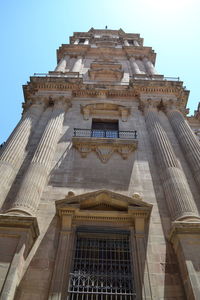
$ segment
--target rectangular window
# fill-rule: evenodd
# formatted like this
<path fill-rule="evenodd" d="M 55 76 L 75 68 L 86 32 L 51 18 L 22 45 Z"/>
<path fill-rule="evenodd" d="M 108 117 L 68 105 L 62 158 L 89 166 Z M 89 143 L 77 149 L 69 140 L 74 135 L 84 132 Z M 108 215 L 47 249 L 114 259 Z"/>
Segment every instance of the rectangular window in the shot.
<path fill-rule="evenodd" d="M 119 136 L 118 120 L 109 120 L 97 119 L 93 119 L 92 122 L 92 137 L 97 137 L 114 138 L 118 138 Z"/>
<path fill-rule="evenodd" d="M 93 232 L 82 232 L 78 231 L 77 234 L 76 246 L 74 250 L 73 265 L 70 275 L 68 293 L 69 293 L 68 300 L 128 300 L 132 300 L 136 297 L 133 281 L 133 277 L 131 259 L 129 234 L 127 231 L 123 232 L 111 232 L 107 233 Z"/>

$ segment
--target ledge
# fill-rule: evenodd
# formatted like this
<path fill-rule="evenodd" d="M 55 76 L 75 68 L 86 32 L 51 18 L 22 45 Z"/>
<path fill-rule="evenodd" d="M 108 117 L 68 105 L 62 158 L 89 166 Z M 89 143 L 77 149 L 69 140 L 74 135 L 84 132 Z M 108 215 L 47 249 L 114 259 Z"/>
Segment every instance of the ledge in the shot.
<path fill-rule="evenodd" d="M 24 228 L 24 231 L 30 230 L 32 237 L 33 240 L 36 240 L 39 235 L 39 229 L 36 217 L 27 216 L 11 215 L 12 214 L 8 215 L 0 214 L 0 229 L 14 228 L 16 231 L 21 230 L 19 231 L 23 231 Z"/>
<path fill-rule="evenodd" d="M 135 139 L 131 139 L 109 138 L 105 138 L 85 137 L 73 137 L 72 140 L 73 145 L 80 153 L 83 158 L 87 157 L 90 152 L 95 152 L 102 163 L 106 163 L 110 158 L 114 152 L 120 154 L 123 159 L 127 159 L 130 154 L 137 149 L 138 141 Z"/>

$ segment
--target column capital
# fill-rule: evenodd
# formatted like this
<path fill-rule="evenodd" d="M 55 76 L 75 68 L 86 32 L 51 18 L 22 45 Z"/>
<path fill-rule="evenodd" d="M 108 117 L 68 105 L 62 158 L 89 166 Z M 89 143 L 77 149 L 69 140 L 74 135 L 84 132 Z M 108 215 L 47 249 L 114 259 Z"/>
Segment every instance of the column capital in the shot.
<path fill-rule="evenodd" d="M 47 96 L 43 97 L 43 102 L 44 102 L 46 107 L 54 107 L 58 108 L 58 107 L 62 108 L 66 110 L 70 107 L 71 107 L 71 101 L 72 97 L 70 95 L 64 96 L 66 95 L 59 95 L 55 96 L 54 95 L 50 96 Z"/>
<path fill-rule="evenodd" d="M 150 99 L 152 98 L 149 98 L 145 100 L 141 100 L 140 102 L 139 109 L 143 112 L 149 111 L 150 110 L 154 111 L 158 111 L 159 106 L 161 102 L 161 101 Z"/>
<path fill-rule="evenodd" d="M 71 105 L 71 97 L 61 96 L 57 97 L 54 100 L 54 104 L 55 108 L 62 108 L 66 110 L 70 107 L 71 107 L 72 103 Z"/>
<path fill-rule="evenodd" d="M 170 99 L 168 103 L 165 103 L 165 108 L 167 109 L 165 109 L 167 113 L 170 112 L 174 111 L 178 112 L 184 116 L 185 116 L 189 113 L 189 109 L 182 107 L 181 107 L 178 105 L 177 104 L 175 101 L 171 100 Z"/>
<path fill-rule="evenodd" d="M 40 107 L 43 109 L 45 108 L 47 100 L 46 102 L 46 98 L 48 97 L 42 96 L 33 96 L 27 101 L 22 103 L 23 113 L 21 114 L 23 114 L 31 108 Z"/>

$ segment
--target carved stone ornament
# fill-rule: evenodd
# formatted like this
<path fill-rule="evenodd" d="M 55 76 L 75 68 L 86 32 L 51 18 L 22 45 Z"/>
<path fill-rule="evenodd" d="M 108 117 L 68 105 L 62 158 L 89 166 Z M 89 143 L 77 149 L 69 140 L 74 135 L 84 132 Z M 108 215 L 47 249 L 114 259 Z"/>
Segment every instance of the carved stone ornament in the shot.
<path fill-rule="evenodd" d="M 112 154 L 116 152 L 116 153 L 120 154 L 123 159 L 127 159 L 130 154 L 137 149 L 137 141 L 135 140 L 122 139 L 98 138 L 73 137 L 72 142 L 73 142 L 73 146 L 78 150 L 83 158 L 87 157 L 89 153 L 93 151 L 95 152 L 102 163 L 107 163 L 110 158 L 111 158 Z"/>
<path fill-rule="evenodd" d="M 92 80 L 115 81 L 121 81 L 124 72 L 122 70 L 122 66 L 123 65 L 110 62 L 98 62 L 91 64 L 91 68 L 89 71 L 89 75 Z"/>
<path fill-rule="evenodd" d="M 127 223 L 132 224 L 133 221 L 137 227 L 138 225 L 138 231 L 144 232 L 146 226 L 152 209 L 152 204 L 144 202 L 142 199 L 137 199 L 113 192 L 106 190 L 97 190 L 99 191 L 92 192 L 70 197 L 60 200 L 56 201 L 56 209 L 57 213 L 63 220 L 62 222 L 63 226 L 71 227 L 73 222 L 82 221 L 84 220 L 88 222 L 100 221 L 112 222 Z M 65 218 L 65 216 L 71 216 L 71 218 Z"/>
<path fill-rule="evenodd" d="M 88 120 L 91 114 L 92 115 L 99 115 L 108 116 L 117 117 L 121 116 L 123 122 L 126 122 L 131 111 L 130 107 L 128 107 L 111 103 L 94 103 L 96 104 L 81 105 L 81 113 L 83 113 L 84 119 L 84 120 Z"/>

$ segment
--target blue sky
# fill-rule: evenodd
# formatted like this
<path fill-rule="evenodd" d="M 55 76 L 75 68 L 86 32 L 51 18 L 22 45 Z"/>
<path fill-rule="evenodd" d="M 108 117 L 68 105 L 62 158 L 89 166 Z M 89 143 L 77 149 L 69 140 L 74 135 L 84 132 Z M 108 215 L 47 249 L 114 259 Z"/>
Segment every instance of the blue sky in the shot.
<path fill-rule="evenodd" d="M 22 110 L 20 105 L 23 101 L 22 85 L 26 83 L 33 73 L 44 73 L 54 69 L 56 64 L 56 49 L 63 43 L 67 43 L 74 31 L 88 31 L 91 27 L 104 29 L 106 25 L 111 29 L 117 29 L 121 28 L 126 32 L 139 33 L 144 39 L 144 45 L 152 47 L 157 54 L 156 68 L 159 73 L 167 76 L 180 77 L 184 84 L 190 91 L 188 106 L 192 114 L 200 100 L 199 93 L 199 79 L 200 62 L 199 57 L 200 41 L 199 37 L 200 27 L 200 0 L 125 0 L 121 1 L 117 0 L 76 0 L 72 1 L 66 0 L 2 0 L 0 6 L 1 53 L 0 96 L 1 105 L 0 114 L 0 143 L 5 141 L 20 119 Z"/>

